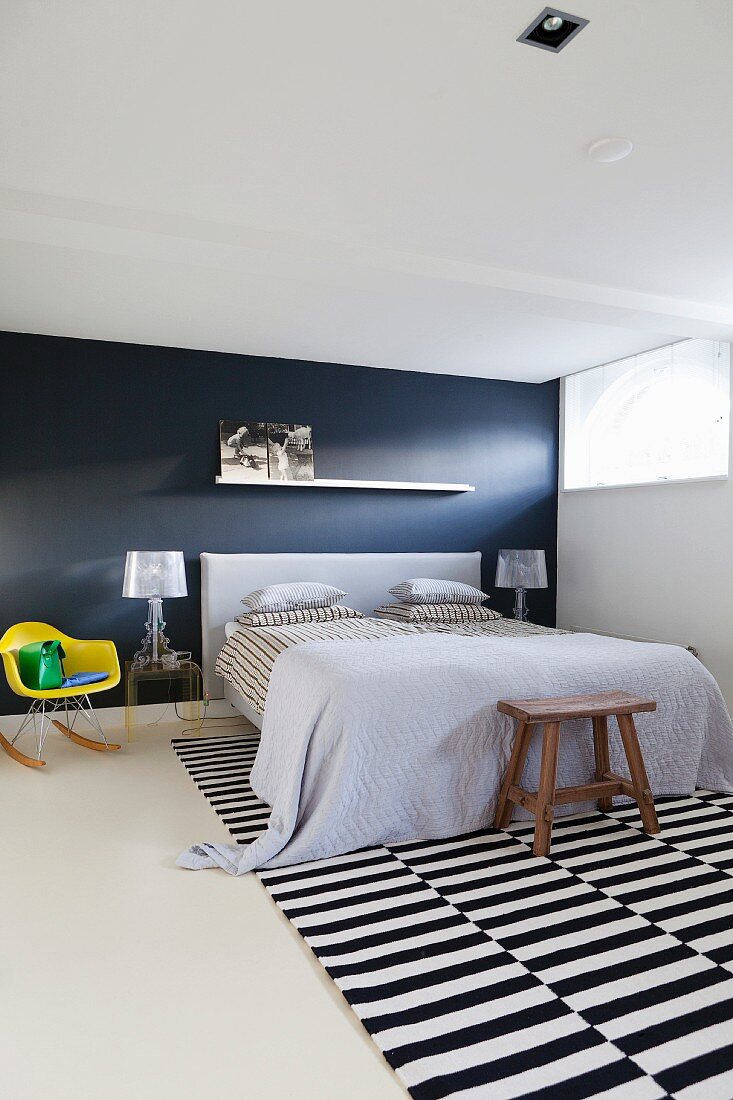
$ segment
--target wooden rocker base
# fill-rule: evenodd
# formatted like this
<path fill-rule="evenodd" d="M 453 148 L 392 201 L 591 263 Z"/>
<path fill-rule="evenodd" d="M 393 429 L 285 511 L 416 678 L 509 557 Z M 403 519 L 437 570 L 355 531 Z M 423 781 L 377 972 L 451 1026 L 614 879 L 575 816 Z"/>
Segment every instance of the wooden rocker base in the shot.
<path fill-rule="evenodd" d="M 106 743 L 86 738 L 72 730 L 57 720 L 52 720 L 52 724 L 63 734 L 73 742 L 83 747 L 97 751 L 113 751 L 121 749 L 121 745 L 117 743 Z"/>
<path fill-rule="evenodd" d="M 0 747 L 11 757 L 19 763 L 27 767 L 34 768 L 44 767 L 47 762 L 35 758 L 31 758 L 22 753 L 18 750 L 0 733 Z"/>

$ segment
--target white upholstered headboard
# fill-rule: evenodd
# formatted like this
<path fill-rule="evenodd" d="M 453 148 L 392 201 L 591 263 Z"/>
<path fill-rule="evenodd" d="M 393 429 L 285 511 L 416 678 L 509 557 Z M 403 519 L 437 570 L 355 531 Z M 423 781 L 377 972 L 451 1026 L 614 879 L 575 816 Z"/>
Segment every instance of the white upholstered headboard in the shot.
<path fill-rule="evenodd" d="M 377 605 L 390 601 L 388 589 L 404 579 L 418 576 L 455 580 L 481 587 L 481 552 L 452 553 L 276 554 L 201 554 L 202 662 L 205 688 L 213 699 L 223 696 L 222 680 L 215 676 L 213 668 L 216 656 L 225 642 L 225 624 L 243 612 L 241 600 L 244 595 L 264 585 L 298 581 L 318 581 L 340 587 L 348 593 L 344 603 L 369 615 Z"/>

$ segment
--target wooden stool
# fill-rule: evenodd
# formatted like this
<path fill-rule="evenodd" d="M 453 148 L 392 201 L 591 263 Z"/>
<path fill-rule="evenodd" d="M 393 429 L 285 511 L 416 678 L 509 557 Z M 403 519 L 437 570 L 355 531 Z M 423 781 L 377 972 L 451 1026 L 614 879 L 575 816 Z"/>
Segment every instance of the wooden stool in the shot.
<path fill-rule="evenodd" d="M 623 794 L 636 799 L 645 833 L 658 833 L 660 829 L 632 714 L 656 710 L 656 702 L 621 691 L 610 691 L 601 693 L 568 697 L 522 700 L 499 700 L 497 710 L 518 719 L 518 725 L 508 769 L 499 796 L 493 827 L 504 828 L 511 822 L 514 802 L 519 804 L 536 816 L 533 850 L 536 857 L 549 855 L 555 805 L 598 799 L 599 810 L 611 810 L 613 796 Z M 572 787 L 556 788 L 560 725 L 563 721 L 592 718 L 596 777 L 594 782 Z M 544 724 L 539 790 L 531 793 L 519 787 L 534 726 Z M 631 782 L 610 771 L 608 740 L 608 718 L 611 714 L 616 716 L 628 764 Z"/>

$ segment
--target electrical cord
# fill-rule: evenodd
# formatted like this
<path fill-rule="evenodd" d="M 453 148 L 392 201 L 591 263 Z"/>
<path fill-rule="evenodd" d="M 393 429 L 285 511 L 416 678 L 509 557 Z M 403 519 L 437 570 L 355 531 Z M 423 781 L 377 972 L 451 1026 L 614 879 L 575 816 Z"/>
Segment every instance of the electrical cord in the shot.
<path fill-rule="evenodd" d="M 156 726 L 162 722 L 171 705 L 173 706 L 176 718 L 181 721 L 189 720 L 179 713 L 178 708 L 178 700 L 171 700 L 172 688 L 172 682 L 169 680 L 168 691 L 168 698 L 162 705 L 163 708 L 159 716 L 150 722 L 144 724 L 148 726 Z M 226 722 L 232 725 L 238 724 L 244 719 L 235 719 L 232 722 L 232 716 L 223 716 L 219 717 L 212 716 L 202 718 L 201 727 L 206 723 Z M 204 702 L 204 710 L 206 710 L 206 705 L 205 700 L 182 700 L 182 702 Z M 189 730 L 185 730 L 181 732 L 189 732 Z M 194 729 L 198 727 L 190 727 Z"/>
<path fill-rule="evenodd" d="M 206 717 L 206 711 L 208 704 L 208 695 L 202 700 L 183 700 L 187 702 L 201 702 L 204 706 L 204 716 L 199 725 L 187 727 L 182 730 L 180 734 L 186 734 L 192 732 L 199 732 L 204 728 L 213 728 L 206 723 L 226 723 L 225 727 L 219 726 L 215 728 L 225 728 L 239 726 L 247 719 L 230 716 Z M 159 716 L 151 722 L 145 724 L 149 727 L 161 724 L 172 703 L 177 720 L 182 721 L 188 720 L 178 712 L 178 701 L 171 698 L 173 683 L 169 678 L 167 699 Z"/>
<path fill-rule="evenodd" d="M 205 725 L 206 722 L 228 721 L 228 726 L 221 727 L 221 726 L 215 728 L 227 728 L 242 727 L 242 721 L 219 718 L 203 719 L 201 725 L 202 726 L 193 726 L 185 728 L 179 732 L 182 735 L 193 732 L 198 733 L 202 728 L 210 729 L 211 727 Z"/>
<path fill-rule="evenodd" d="M 147 723 L 147 725 L 152 726 L 160 724 L 171 706 L 172 682 L 169 678 L 168 685 L 168 696 L 161 713 L 153 722 Z"/>
<path fill-rule="evenodd" d="M 230 722 L 233 716 L 211 716 L 202 718 L 202 724 L 205 722 L 219 722 L 221 721 Z M 176 716 L 179 720 L 185 721 L 184 716 L 180 715 L 177 708 L 177 702 L 174 702 L 174 705 Z M 236 721 L 241 721 L 245 719 L 236 719 Z"/>
<path fill-rule="evenodd" d="M 218 717 L 212 716 L 203 718 L 199 726 L 193 726 L 185 728 L 181 731 L 181 735 L 193 732 L 198 732 L 202 729 L 206 728 L 208 729 L 213 728 L 206 723 L 218 723 L 223 722 L 227 724 L 223 727 L 219 726 L 215 728 L 232 728 L 236 726 L 240 726 L 245 719 L 239 718 L 233 718 L 230 716 L 222 716 Z M 174 706 L 176 717 L 183 721 L 187 720 L 178 712 L 177 702 L 174 702 Z"/>

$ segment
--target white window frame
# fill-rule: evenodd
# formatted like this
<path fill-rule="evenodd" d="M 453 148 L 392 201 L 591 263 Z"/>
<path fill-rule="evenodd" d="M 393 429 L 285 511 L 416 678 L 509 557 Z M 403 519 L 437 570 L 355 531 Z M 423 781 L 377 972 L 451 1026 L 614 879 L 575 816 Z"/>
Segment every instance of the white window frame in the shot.
<path fill-rule="evenodd" d="M 558 457 L 559 461 L 558 491 L 563 494 L 603 491 L 617 489 L 644 489 L 653 486 L 659 486 L 726 481 L 730 478 L 731 460 L 733 456 L 732 440 L 733 436 L 733 345 L 731 345 L 731 374 L 730 378 L 731 400 L 729 421 L 728 473 L 703 476 L 693 476 L 685 478 L 659 478 L 647 481 L 624 482 L 572 487 L 565 487 L 565 465 L 566 431 L 565 417 L 566 399 L 565 391 L 567 379 L 586 372 L 580 371 L 560 378 L 559 439 Z M 686 341 L 680 340 L 659 347 L 666 347 Z M 591 370 L 606 364 L 598 364 L 585 370 Z M 634 358 L 630 356 L 621 358 Z"/>

